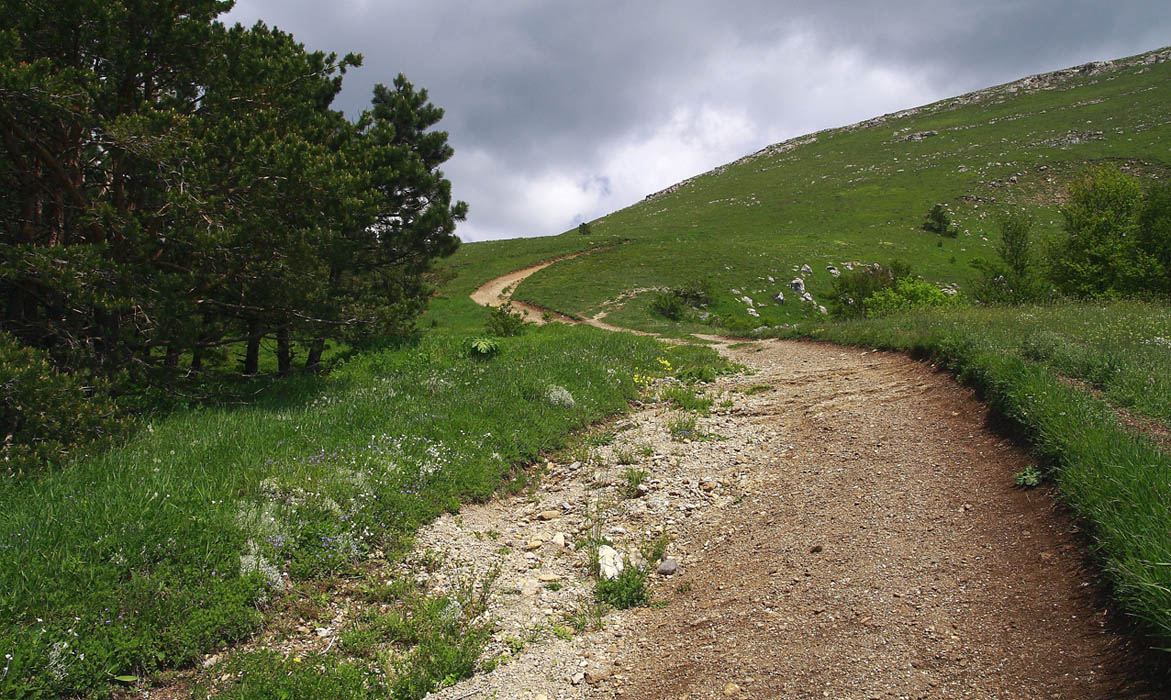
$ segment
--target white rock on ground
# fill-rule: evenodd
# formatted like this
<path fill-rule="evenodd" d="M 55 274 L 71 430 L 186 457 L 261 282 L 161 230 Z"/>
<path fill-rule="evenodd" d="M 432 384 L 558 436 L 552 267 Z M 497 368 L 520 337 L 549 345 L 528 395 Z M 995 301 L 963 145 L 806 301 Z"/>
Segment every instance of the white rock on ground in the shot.
<path fill-rule="evenodd" d="M 612 547 L 608 545 L 601 545 L 598 549 L 599 575 L 603 579 L 610 580 L 615 578 L 622 572 L 624 565 L 622 555 Z"/>

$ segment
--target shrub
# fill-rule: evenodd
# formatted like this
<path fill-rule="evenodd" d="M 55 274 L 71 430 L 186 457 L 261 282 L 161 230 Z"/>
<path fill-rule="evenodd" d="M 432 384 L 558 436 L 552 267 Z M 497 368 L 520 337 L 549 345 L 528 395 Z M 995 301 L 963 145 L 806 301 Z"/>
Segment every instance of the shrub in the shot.
<path fill-rule="evenodd" d="M 1138 216 L 1138 233 L 1140 245 L 1144 251 L 1158 262 L 1162 272 L 1152 291 L 1165 295 L 1171 294 L 1171 181 L 1153 182 L 1148 189 Z"/>
<path fill-rule="evenodd" d="M 834 317 L 859 318 L 865 316 L 865 301 L 879 291 L 893 286 L 896 280 L 909 276 L 911 272 L 910 265 L 894 259 L 887 267 L 876 264 L 860 267 L 846 272 L 833 281 L 833 294 L 829 301 Z"/>
<path fill-rule="evenodd" d="M 709 305 L 712 300 L 712 292 L 710 280 L 698 279 L 658 294 L 651 300 L 651 310 L 670 320 L 678 321 L 683 318 L 689 307 L 699 307 Z"/>
<path fill-rule="evenodd" d="M 1139 214 L 1144 211 L 1142 190 L 1137 180 L 1109 165 L 1085 171 L 1071 186 L 1069 200 L 1062 210 L 1066 236 L 1051 253 L 1049 262 L 1052 281 L 1062 293 L 1081 298 L 1115 298 L 1148 294 L 1152 290 L 1166 288 L 1166 271 L 1157 258 L 1157 243 L 1151 241 L 1149 251 L 1140 233 Z M 1157 212 L 1163 208 L 1161 192 L 1153 191 L 1154 204 L 1148 217 L 1152 223 L 1161 219 Z"/>
<path fill-rule="evenodd" d="M 58 372 L 44 351 L 23 346 L 10 334 L 0 332 L 0 437 L 0 469 L 9 476 L 20 477 L 62 463 L 73 453 L 123 433 L 129 422 L 120 417 L 116 406 L 110 397 L 108 384 L 103 380 L 80 373 L 66 374 Z"/>
<path fill-rule="evenodd" d="M 893 286 L 880 290 L 867 299 L 864 304 L 865 316 L 869 318 L 890 315 L 896 313 L 930 308 L 959 306 L 965 302 L 960 294 L 948 295 L 933 283 L 910 277 L 905 277 L 896 281 Z"/>
<path fill-rule="evenodd" d="M 683 300 L 672 292 L 669 291 L 656 294 L 650 303 L 650 307 L 652 311 L 672 321 L 677 321 L 682 318 L 686 308 Z"/>
<path fill-rule="evenodd" d="M 925 221 L 922 227 L 927 231 L 932 232 L 949 237 L 957 237 L 958 233 L 952 222 L 950 211 L 946 205 L 937 202 L 928 213 Z"/>
<path fill-rule="evenodd" d="M 505 303 L 504 305 L 490 309 L 485 328 L 487 334 L 498 337 L 510 337 L 517 336 L 524 332 L 527 325 L 524 314 L 514 309 L 510 303 Z"/>
<path fill-rule="evenodd" d="M 704 279 L 697 279 L 689 282 L 679 287 L 674 288 L 671 292 L 685 303 L 692 306 L 703 306 L 711 303 L 712 289 L 710 280 Z"/>

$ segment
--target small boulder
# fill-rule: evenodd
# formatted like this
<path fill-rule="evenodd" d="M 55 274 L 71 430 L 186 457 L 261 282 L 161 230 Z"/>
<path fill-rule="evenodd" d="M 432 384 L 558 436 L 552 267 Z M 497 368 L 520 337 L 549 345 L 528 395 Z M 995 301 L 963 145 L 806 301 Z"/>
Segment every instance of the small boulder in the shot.
<path fill-rule="evenodd" d="M 784 304 L 785 300 L 784 296 L 783 291 L 778 291 L 776 295 L 773 298 L 774 301 L 779 304 Z"/>
<path fill-rule="evenodd" d="M 622 556 L 619 552 L 609 545 L 600 545 L 597 550 L 599 567 L 599 574 L 602 579 L 607 580 L 611 580 L 617 577 L 621 573 L 624 568 L 624 564 Z"/>
<path fill-rule="evenodd" d="M 678 563 L 676 559 L 668 557 L 662 560 L 656 569 L 656 574 L 664 576 L 670 576 L 675 574 L 678 569 Z"/>
<path fill-rule="evenodd" d="M 799 294 L 804 293 L 805 289 L 805 284 L 803 279 L 799 278 L 794 278 L 789 284 L 790 288 Z"/>
<path fill-rule="evenodd" d="M 800 270 L 803 274 L 808 275 L 812 275 L 812 269 L 807 263 L 801 266 Z"/>
<path fill-rule="evenodd" d="M 826 269 L 832 277 L 836 278 L 840 276 L 840 272 L 837 267 L 832 265 L 828 265 Z"/>

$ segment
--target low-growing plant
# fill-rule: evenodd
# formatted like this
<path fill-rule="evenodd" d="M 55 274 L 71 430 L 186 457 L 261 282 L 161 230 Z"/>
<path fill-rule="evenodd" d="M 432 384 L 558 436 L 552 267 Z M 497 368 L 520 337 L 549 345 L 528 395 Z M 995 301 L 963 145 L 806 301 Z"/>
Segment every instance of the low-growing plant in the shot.
<path fill-rule="evenodd" d="M 470 357 L 482 359 L 490 358 L 494 356 L 499 352 L 500 348 L 499 342 L 492 338 L 480 336 L 471 338 L 466 342 L 467 353 Z"/>
<path fill-rule="evenodd" d="M 608 445 L 612 443 L 617 438 L 617 432 L 612 430 L 605 430 L 591 433 L 584 438 L 584 442 L 590 446 L 597 447 Z"/>
<path fill-rule="evenodd" d="M 21 344 L 8 333 L 0 332 L 0 421 L 0 476 L 19 477 L 60 466 L 76 451 L 107 443 L 109 439 L 124 434 L 129 427 L 129 420 L 122 416 L 110 397 L 109 384 L 104 379 L 83 373 L 69 374 L 57 371 L 47 353 Z"/>
<path fill-rule="evenodd" d="M 647 572 L 641 568 L 634 566 L 627 566 L 613 579 L 598 579 L 594 593 L 598 601 L 603 602 L 618 609 L 626 609 L 646 605 L 648 601 L 647 582 Z"/>
<path fill-rule="evenodd" d="M 636 497 L 639 493 L 639 486 L 644 483 L 649 476 L 649 472 L 631 467 L 623 473 L 624 485 L 624 494 L 629 498 Z"/>
<path fill-rule="evenodd" d="M 637 458 L 634 449 L 632 445 L 627 444 L 616 447 L 613 452 L 615 460 L 619 465 L 628 465 L 637 463 Z"/>
<path fill-rule="evenodd" d="M 653 539 L 643 542 L 640 548 L 640 552 L 649 566 L 654 566 L 661 562 L 665 555 L 670 541 L 669 537 L 664 533 Z"/>
<path fill-rule="evenodd" d="M 662 391 L 661 398 L 679 409 L 699 413 L 708 413 L 713 403 L 712 399 L 701 395 L 689 387 L 676 385 L 667 387 Z"/>
<path fill-rule="evenodd" d="M 607 604 L 596 598 L 579 602 L 565 617 L 565 623 L 578 633 L 599 630 L 606 626 L 604 618 L 607 611 Z"/>
<path fill-rule="evenodd" d="M 841 318 L 860 318 L 865 316 L 866 306 L 865 302 L 877 292 L 893 286 L 897 280 L 910 276 L 911 266 L 895 259 L 887 266 L 876 264 L 861 266 L 843 273 L 833 281 L 833 292 L 829 300 L 829 305 L 833 316 Z"/>
<path fill-rule="evenodd" d="M 1032 488 L 1040 485 L 1043 480 L 1043 474 L 1035 465 L 1031 465 L 1014 475 L 1015 483 L 1016 486 L 1026 488 Z"/>
<path fill-rule="evenodd" d="M 666 427 L 672 438 L 676 440 L 692 439 L 697 437 L 697 420 L 694 415 L 686 414 L 675 414 L 668 419 Z"/>

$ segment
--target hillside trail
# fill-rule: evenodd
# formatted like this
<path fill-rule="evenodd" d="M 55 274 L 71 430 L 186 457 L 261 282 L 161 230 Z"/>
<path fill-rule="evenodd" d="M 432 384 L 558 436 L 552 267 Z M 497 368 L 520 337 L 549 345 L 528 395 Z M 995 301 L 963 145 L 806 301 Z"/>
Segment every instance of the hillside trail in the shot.
<path fill-rule="evenodd" d="M 990 428 L 987 408 L 948 374 L 899 354 L 776 339 L 740 344 L 712 337 L 716 350 L 750 370 L 705 386 L 715 408 L 681 435 L 676 411 L 651 399 L 603 430 L 592 451 L 565 463 L 546 462 L 540 483 L 527 494 L 504 497 L 443 516 L 417 534 L 418 550 L 443 552 L 442 565 L 425 576 L 432 589 L 452 588 L 469 571 L 501 566 L 490 613 L 497 623 L 487 654 L 505 659 L 493 672 L 480 674 L 429 696 L 444 700 L 497 697 L 539 700 L 590 698 L 1001 698 L 1114 698 L 1140 693 L 1126 641 L 1110 625 L 1071 521 L 1048 489 L 1014 489 L 1014 475 L 1032 462 L 1026 452 Z M 651 573 L 651 606 L 600 614 L 593 601 L 584 538 L 604 536 L 636 563 L 651 542 L 667 542 L 666 555 L 678 565 L 671 575 Z M 632 488 L 631 469 L 647 473 L 639 489 Z"/>

